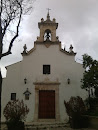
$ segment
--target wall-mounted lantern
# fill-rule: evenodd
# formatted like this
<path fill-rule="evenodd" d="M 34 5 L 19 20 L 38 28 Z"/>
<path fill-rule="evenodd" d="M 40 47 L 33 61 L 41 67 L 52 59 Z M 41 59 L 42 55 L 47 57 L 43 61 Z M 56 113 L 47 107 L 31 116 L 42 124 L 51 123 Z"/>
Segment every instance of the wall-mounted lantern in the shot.
<path fill-rule="evenodd" d="M 25 100 L 29 100 L 29 97 L 31 93 L 29 91 L 27 87 L 27 90 L 23 93 L 25 96 Z"/>
<path fill-rule="evenodd" d="M 69 85 L 70 83 L 70 79 L 68 77 L 67 82 Z"/>
<path fill-rule="evenodd" d="M 25 77 L 24 82 L 26 85 L 27 83 L 27 79 Z"/>

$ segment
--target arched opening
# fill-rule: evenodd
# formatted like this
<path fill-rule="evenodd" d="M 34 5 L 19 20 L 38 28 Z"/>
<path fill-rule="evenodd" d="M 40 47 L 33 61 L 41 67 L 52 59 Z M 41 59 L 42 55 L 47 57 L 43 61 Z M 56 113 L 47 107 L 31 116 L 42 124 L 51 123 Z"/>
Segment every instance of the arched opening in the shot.
<path fill-rule="evenodd" d="M 48 28 L 46 31 L 45 29 L 44 37 L 44 41 L 51 41 L 51 32 Z"/>

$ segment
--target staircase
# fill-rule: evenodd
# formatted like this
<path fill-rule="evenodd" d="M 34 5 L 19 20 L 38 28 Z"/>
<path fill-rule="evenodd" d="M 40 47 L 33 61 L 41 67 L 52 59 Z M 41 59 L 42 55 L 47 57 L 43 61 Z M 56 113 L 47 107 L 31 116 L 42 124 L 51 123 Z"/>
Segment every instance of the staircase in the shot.
<path fill-rule="evenodd" d="M 70 125 L 64 122 L 43 122 L 37 123 L 39 122 L 32 122 L 34 123 L 29 123 L 25 124 L 25 130 L 40 130 L 38 129 L 42 130 L 46 130 L 44 129 L 49 130 L 52 128 L 58 128 L 67 127 Z"/>
<path fill-rule="evenodd" d="M 65 128 L 70 127 L 68 126 L 70 125 L 65 122 L 38 122 L 40 123 L 36 122 L 33 122 L 29 123 L 25 123 L 25 130 L 49 130 L 54 129 L 55 130 L 55 128 L 59 128 L 57 129 L 61 128 Z M 2 124 L 2 129 L 0 130 L 7 130 L 7 127 L 5 123 Z"/>

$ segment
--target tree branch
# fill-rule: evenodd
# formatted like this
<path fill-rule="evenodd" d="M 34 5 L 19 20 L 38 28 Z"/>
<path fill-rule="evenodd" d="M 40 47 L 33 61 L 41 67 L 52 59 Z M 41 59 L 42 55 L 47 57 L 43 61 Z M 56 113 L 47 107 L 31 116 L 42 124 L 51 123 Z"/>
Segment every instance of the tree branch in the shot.
<path fill-rule="evenodd" d="M 11 48 L 12 50 L 13 43 L 18 36 L 19 34 L 19 28 L 22 16 L 22 9 L 21 2 L 20 4 L 17 0 L 17 2 L 20 8 L 20 14 L 18 23 L 16 29 L 16 34 L 15 35 L 10 42 L 9 46 L 8 51 L 0 55 L 0 59 L 1 58 L 10 54 L 11 54 Z"/>

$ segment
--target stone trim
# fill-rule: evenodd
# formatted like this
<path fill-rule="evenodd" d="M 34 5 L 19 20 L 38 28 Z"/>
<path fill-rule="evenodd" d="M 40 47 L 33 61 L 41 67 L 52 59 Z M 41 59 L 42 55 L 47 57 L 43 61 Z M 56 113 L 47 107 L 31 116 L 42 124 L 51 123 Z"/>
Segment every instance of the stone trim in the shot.
<path fill-rule="evenodd" d="M 52 82 L 48 81 L 50 82 L 34 82 L 35 88 L 35 108 L 34 117 L 34 121 L 40 122 L 40 121 L 44 122 L 53 121 L 60 121 L 59 106 L 59 84 L 61 83 L 57 82 Z M 39 100 L 39 90 L 54 90 L 55 92 L 55 117 L 57 118 L 53 119 L 38 119 L 38 114 Z"/>
<path fill-rule="evenodd" d="M 32 84 L 37 85 L 60 85 L 60 83 L 58 82 L 35 82 Z"/>
<path fill-rule="evenodd" d="M 70 56 L 74 56 L 78 53 L 72 52 L 71 53 L 65 50 L 64 52 L 64 50 L 60 48 L 60 51 Z"/>
<path fill-rule="evenodd" d="M 56 26 L 56 30 L 58 27 L 58 23 L 54 23 L 53 21 L 48 22 L 47 21 L 43 22 L 39 22 L 38 24 L 39 30 L 41 25 L 44 26 Z"/>

